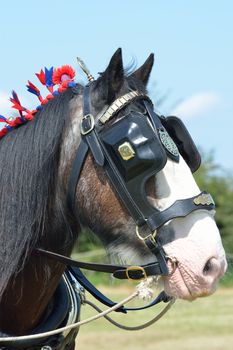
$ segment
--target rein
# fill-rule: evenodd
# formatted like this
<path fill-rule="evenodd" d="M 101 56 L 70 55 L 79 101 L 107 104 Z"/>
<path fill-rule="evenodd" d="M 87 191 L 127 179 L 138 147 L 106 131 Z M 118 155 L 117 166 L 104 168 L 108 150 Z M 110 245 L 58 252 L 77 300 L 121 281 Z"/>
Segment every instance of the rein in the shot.
<path fill-rule="evenodd" d="M 81 321 L 70 323 L 64 327 L 60 327 L 54 330 L 29 335 L 21 336 L 16 336 L 3 337 L 0 339 L 2 344 L 5 346 L 13 344 L 19 346 L 26 343 L 24 342 L 30 342 L 37 341 L 41 339 L 45 339 L 59 334 L 68 335 L 70 331 L 103 317 L 116 326 L 122 329 L 132 331 L 143 329 L 151 325 L 159 320 L 171 307 L 175 301 L 174 297 L 170 299 L 168 304 L 152 319 L 140 325 L 131 327 L 123 325 L 117 322 L 107 315 L 112 312 L 116 311 L 121 308 L 128 303 L 136 298 L 144 299 L 146 294 L 149 297 L 151 297 L 151 292 L 150 288 L 154 283 L 153 277 L 146 281 L 142 282 L 137 286 L 136 291 L 124 299 L 107 309 L 103 311 L 100 308 L 90 301 L 86 300 L 84 293 L 84 291 L 77 282 L 74 275 L 71 274 L 72 282 L 74 286 L 73 289 L 76 293 L 81 299 L 81 303 L 85 305 L 89 305 L 96 310 L 98 314 Z M 41 347 L 42 350 L 50 350 L 53 348 L 47 345 Z M 128 310 L 133 310 L 129 308 Z"/>

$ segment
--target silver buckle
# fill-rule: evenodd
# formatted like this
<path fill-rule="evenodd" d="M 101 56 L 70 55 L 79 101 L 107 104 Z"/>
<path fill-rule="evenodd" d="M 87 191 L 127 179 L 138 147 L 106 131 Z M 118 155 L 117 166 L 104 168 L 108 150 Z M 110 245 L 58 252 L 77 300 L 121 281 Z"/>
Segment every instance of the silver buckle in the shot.
<path fill-rule="evenodd" d="M 82 118 L 81 125 L 81 134 L 84 135 L 88 134 L 89 133 L 93 130 L 95 125 L 95 121 L 93 116 L 92 114 L 88 114 L 86 115 Z M 90 127 L 86 130 L 84 130 L 83 125 L 83 121 L 88 119 L 89 119 L 90 119 Z"/>

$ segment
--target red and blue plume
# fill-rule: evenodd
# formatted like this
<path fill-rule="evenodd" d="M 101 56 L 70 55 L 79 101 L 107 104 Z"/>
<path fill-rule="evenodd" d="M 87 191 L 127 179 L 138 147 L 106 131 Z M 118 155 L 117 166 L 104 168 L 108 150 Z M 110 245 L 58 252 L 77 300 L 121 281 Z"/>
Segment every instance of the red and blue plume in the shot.
<path fill-rule="evenodd" d="M 12 108 L 14 108 L 18 110 L 21 116 L 22 116 L 22 112 L 27 110 L 25 109 L 27 108 L 24 108 L 21 104 L 17 94 L 13 89 L 12 93 L 12 97 L 10 98 L 10 102 L 11 101 L 13 105 Z"/>
<path fill-rule="evenodd" d="M 53 67 L 52 67 L 49 69 L 48 70 L 45 66 L 45 76 L 46 80 L 45 84 L 48 90 L 52 93 L 53 91 L 53 78 L 52 80 L 53 74 Z"/>
<path fill-rule="evenodd" d="M 0 116 L 0 123 L 3 122 L 5 122 L 7 125 L 4 126 L 9 129 L 10 128 L 15 125 L 15 122 L 13 118 L 11 117 L 12 118 L 7 118 L 1 115 Z"/>
<path fill-rule="evenodd" d="M 13 129 L 19 125 L 33 119 L 35 114 L 39 110 L 49 101 L 55 96 L 64 91 L 68 88 L 73 86 L 74 82 L 75 72 L 72 67 L 68 65 L 65 65 L 57 69 L 49 68 L 41 69 L 39 73 L 36 73 L 37 78 L 38 78 L 42 85 L 46 86 L 50 93 L 44 100 L 42 97 L 40 91 L 31 81 L 28 81 L 27 90 L 31 93 L 37 96 L 41 103 L 41 105 L 37 107 L 37 109 L 30 111 L 26 108 L 22 106 L 17 94 L 15 91 L 12 91 L 12 96 L 9 100 L 13 103 L 12 108 L 18 110 L 19 114 L 16 118 L 7 118 L 1 115 L 0 116 L 0 123 L 7 123 L 0 131 L 0 138 Z M 57 91 L 53 91 L 55 85 L 59 85 L 58 89 Z"/>
<path fill-rule="evenodd" d="M 44 85 L 46 84 L 46 79 L 44 71 L 41 69 L 40 73 L 36 73 L 36 75 L 41 83 Z"/>
<path fill-rule="evenodd" d="M 50 93 L 53 93 L 53 82 L 52 78 L 53 74 L 53 67 L 52 67 L 49 69 L 48 70 L 45 66 L 45 71 L 44 71 L 41 69 L 40 73 L 36 73 L 36 75 L 41 83 L 46 86 Z"/>
<path fill-rule="evenodd" d="M 1 115 L 0 116 L 0 122 L 7 122 L 7 118 Z"/>
<path fill-rule="evenodd" d="M 28 80 L 27 91 L 28 91 L 33 94 L 37 96 L 42 103 L 43 98 L 42 97 L 39 89 L 33 84 Z"/>
<path fill-rule="evenodd" d="M 59 68 L 55 68 L 53 74 L 53 84 L 56 85 L 58 84 L 59 85 L 66 81 L 73 81 L 75 76 L 75 72 L 73 68 L 71 66 L 67 65 L 63 65 L 63 66 Z"/>
<path fill-rule="evenodd" d="M 15 101 L 19 104 L 21 104 L 17 94 L 13 89 L 12 91 L 12 98 L 10 100 L 12 101 L 13 98 L 14 100 Z"/>

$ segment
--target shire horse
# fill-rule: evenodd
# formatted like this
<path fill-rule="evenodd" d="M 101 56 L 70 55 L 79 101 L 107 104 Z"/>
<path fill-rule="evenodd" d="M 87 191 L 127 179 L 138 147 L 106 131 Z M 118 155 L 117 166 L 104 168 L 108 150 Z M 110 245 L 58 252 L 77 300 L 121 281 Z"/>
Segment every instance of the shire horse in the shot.
<path fill-rule="evenodd" d="M 221 276 L 225 273 L 227 264 L 219 232 L 215 224 L 213 203 L 205 193 L 201 194 L 192 174 L 199 164 L 197 153 L 189 153 L 180 142 L 178 133 L 170 132 L 171 124 L 166 123 L 166 118 L 155 118 L 152 106 L 147 95 L 146 87 L 154 60 L 152 53 L 142 66 L 132 73 L 126 74 L 123 68 L 121 49 L 117 49 L 108 66 L 98 79 L 90 83 L 87 88 L 79 84 L 61 93 L 45 105 L 41 111 L 37 112 L 34 119 L 6 135 L 0 142 L 0 226 L 0 326 L 1 336 L 32 334 L 45 317 L 53 308 L 54 298 L 66 267 L 63 262 L 42 254 L 32 254 L 36 247 L 69 257 L 82 226 L 89 227 L 101 240 L 112 260 L 136 266 L 151 265 L 158 260 L 161 267 L 160 279 L 168 296 L 189 300 L 212 294 Z M 70 178 L 78 147 L 84 137 L 88 149 L 79 170 L 79 177 L 76 181 L 71 205 L 67 204 L 67 194 L 70 184 Z M 103 158 L 107 158 L 121 137 L 119 129 L 125 131 L 129 125 L 131 129 L 123 135 L 123 143 L 117 145 L 118 161 L 115 152 L 109 162 L 119 170 L 124 181 L 122 185 L 115 185 L 111 178 L 118 175 L 103 167 Z M 148 149 L 147 139 L 152 140 L 151 147 L 153 160 L 156 154 L 156 169 L 151 176 L 143 176 L 149 159 L 140 165 L 140 155 L 139 142 Z M 157 210 L 153 217 L 160 213 L 169 213 L 156 227 L 151 220 L 149 225 L 139 214 L 148 210 Z M 94 134 L 96 122 L 102 118 L 102 140 L 103 150 L 99 149 L 98 133 Z M 143 125 L 149 138 L 139 134 L 134 144 L 134 130 L 140 130 L 141 120 L 147 120 L 147 126 Z M 3 348 L 44 348 L 35 344 L 11 344 Z M 122 194 L 126 187 L 134 202 L 128 203 Z M 127 100 L 109 114 L 109 106 L 114 108 L 122 96 Z M 74 336 L 69 344 L 58 349 L 74 349 Z M 128 269 L 127 277 L 135 278 L 133 269 Z M 159 130 L 165 132 L 165 141 L 157 135 Z M 179 203 L 182 207 L 183 214 L 175 213 Z M 142 210 L 134 212 L 135 204 L 139 207 L 143 201 Z M 172 261 L 169 256 L 176 260 L 176 268 L 172 270 Z M 119 137 L 118 141 L 108 142 L 109 138 Z M 149 229 L 156 228 L 156 239 Z M 147 275 L 142 268 L 135 272 Z M 161 121 L 167 130 L 161 129 Z M 80 133 L 81 119 L 84 124 Z M 103 154 L 108 146 L 111 150 Z M 175 142 L 180 150 L 178 155 Z M 173 143 L 167 132 L 173 137 Z M 135 161 L 135 167 L 130 166 Z M 137 174 L 137 181 L 133 182 Z"/>

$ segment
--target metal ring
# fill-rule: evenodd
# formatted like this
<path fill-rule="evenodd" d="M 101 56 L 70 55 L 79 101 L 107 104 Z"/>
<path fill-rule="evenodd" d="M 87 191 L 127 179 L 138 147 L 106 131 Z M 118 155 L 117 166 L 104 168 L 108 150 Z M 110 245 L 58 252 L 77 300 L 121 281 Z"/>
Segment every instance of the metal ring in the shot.
<path fill-rule="evenodd" d="M 152 238 L 150 239 L 155 240 L 155 238 L 157 234 L 157 230 L 156 230 L 152 233 L 146 236 L 147 237 L 142 237 L 139 232 L 139 227 L 140 226 L 136 225 L 136 234 L 139 239 L 144 241 L 149 238 Z"/>
<path fill-rule="evenodd" d="M 166 259 L 170 261 L 172 269 L 171 273 L 170 271 L 169 274 L 168 276 L 171 276 L 175 271 L 178 265 L 178 261 L 176 257 L 171 256 L 168 255 L 167 257 L 166 255 Z"/>
<path fill-rule="evenodd" d="M 139 281 L 146 280 L 148 276 L 147 275 L 145 269 L 141 266 L 128 266 L 126 269 L 126 275 L 128 280 L 137 281 Z M 134 278 L 130 277 L 130 271 L 138 271 L 142 272 L 142 277 L 140 278 Z"/>

